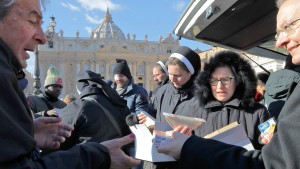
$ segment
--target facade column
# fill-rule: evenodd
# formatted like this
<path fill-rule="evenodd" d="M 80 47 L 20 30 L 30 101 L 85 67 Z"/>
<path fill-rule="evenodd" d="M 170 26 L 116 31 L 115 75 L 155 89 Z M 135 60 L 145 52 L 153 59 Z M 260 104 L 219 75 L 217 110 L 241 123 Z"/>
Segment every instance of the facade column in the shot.
<path fill-rule="evenodd" d="M 47 71 L 49 67 L 49 63 L 48 62 L 40 61 L 40 73 L 41 85 L 41 89 L 43 92 L 44 88 L 44 82 L 46 78 L 47 74 Z"/>
<path fill-rule="evenodd" d="M 144 83 L 143 81 L 144 85 L 145 83 L 144 88 L 146 88 L 150 90 L 151 89 L 150 86 L 150 81 L 148 80 L 149 78 L 149 71 L 148 70 L 151 65 L 150 64 L 147 60 L 145 63 L 144 61 Z"/>
<path fill-rule="evenodd" d="M 113 77 L 110 76 L 110 62 L 107 60 L 105 60 L 105 64 L 104 62 L 106 68 L 104 69 L 106 69 L 105 71 L 105 75 L 106 81 L 108 79 L 114 81 Z"/>
<path fill-rule="evenodd" d="M 81 67 L 81 63 L 80 62 L 78 63 L 77 61 L 76 66 L 76 70 L 77 74 L 76 72 L 77 75 L 81 70 L 82 68 Z"/>
<path fill-rule="evenodd" d="M 130 68 L 131 74 L 134 79 L 134 83 L 136 83 L 136 81 L 135 77 L 137 77 L 136 74 L 136 67 L 133 63 L 133 62 L 130 61 L 128 64 L 129 68 Z"/>
<path fill-rule="evenodd" d="M 65 66 L 66 66 L 62 60 L 60 64 L 59 62 L 59 72 L 61 76 L 61 77 L 63 80 L 63 86 L 64 86 L 61 93 L 60 97 L 64 96 L 66 92 L 67 89 L 68 91 L 69 86 L 67 86 L 69 80 L 67 78 L 69 77 L 66 77 L 64 73 L 65 71 Z"/>
<path fill-rule="evenodd" d="M 91 64 L 91 71 L 96 72 L 96 61 L 92 61 L 90 62 Z"/>

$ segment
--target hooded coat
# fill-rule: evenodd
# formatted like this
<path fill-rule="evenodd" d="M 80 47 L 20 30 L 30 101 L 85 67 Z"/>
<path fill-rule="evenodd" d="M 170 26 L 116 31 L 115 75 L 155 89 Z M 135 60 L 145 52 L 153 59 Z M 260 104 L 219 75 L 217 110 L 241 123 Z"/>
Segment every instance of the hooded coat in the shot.
<path fill-rule="evenodd" d="M 36 142 L 34 139 L 34 133 L 33 118 L 28 105 L 27 100 L 18 81 L 18 73 L 22 68 L 16 57 L 2 39 L 0 37 L 0 80 L 6 83 L 0 83 L 0 100 L 1 104 L 0 113 L 0 125 L 1 123 L 0 131 L 1 135 L 0 144 L 1 153 L 0 154 L 0 168 L 7 169 L 22 169 L 26 168 L 31 169 L 44 169 L 49 168 L 72 169 L 82 168 L 89 169 L 108 169 L 110 165 L 110 159 L 107 148 L 98 143 L 89 143 L 77 145 L 73 147 L 69 150 L 64 152 L 59 151 L 37 159 L 33 159 L 32 155 L 36 148 Z"/>
<path fill-rule="evenodd" d="M 86 71 L 78 75 L 78 79 L 77 88 L 81 91 L 80 95 L 80 99 L 75 100 L 62 110 L 62 121 L 68 123 L 74 125 L 74 130 L 69 138 L 61 145 L 61 149 L 67 149 L 79 143 L 86 142 L 100 142 L 124 136 L 130 133 L 129 127 L 127 125 L 125 121 L 126 117 L 130 113 L 128 107 L 127 109 L 126 101 L 120 98 L 116 91 L 111 88 L 102 80 L 100 75 L 95 73 L 91 71 Z M 110 119 L 105 112 L 106 111 L 111 115 L 114 120 Z M 100 103 L 103 107 L 99 107 Z M 88 99 L 90 98 L 95 100 Z"/>
<path fill-rule="evenodd" d="M 254 97 L 256 92 L 256 87 L 257 81 L 255 73 L 250 64 L 236 53 L 228 51 L 224 51 L 217 54 L 206 63 L 203 70 L 195 80 L 195 98 L 180 111 L 184 112 L 187 116 L 198 117 L 207 121 L 195 130 L 195 135 L 202 137 L 207 135 L 227 125 L 236 121 L 244 126 L 246 133 L 253 145 L 257 149 L 261 149 L 262 146 L 259 142 L 260 130 L 259 132 L 258 125 L 270 118 L 269 114 L 266 108 L 262 105 L 254 101 Z M 237 84 L 234 94 L 227 102 L 223 103 L 219 101 L 213 96 L 209 80 L 215 69 L 225 65 L 230 67 L 232 72 L 235 73 Z"/>
<path fill-rule="evenodd" d="M 300 127 L 299 123 L 300 115 L 300 107 L 299 103 L 300 99 L 300 84 L 298 84 L 286 102 L 279 115 L 277 123 L 277 131 L 270 142 L 263 147 L 262 150 L 258 150 L 248 151 L 241 147 L 225 144 L 214 140 L 201 138 L 194 136 L 190 137 L 184 144 L 182 148 L 180 160 L 181 168 L 188 169 L 197 169 L 200 167 L 204 169 L 262 169 L 264 168 L 269 169 L 275 169 L 273 168 L 282 169 L 284 168 L 289 169 L 299 169 L 300 165 L 299 161 L 300 155 L 300 137 L 299 133 Z"/>

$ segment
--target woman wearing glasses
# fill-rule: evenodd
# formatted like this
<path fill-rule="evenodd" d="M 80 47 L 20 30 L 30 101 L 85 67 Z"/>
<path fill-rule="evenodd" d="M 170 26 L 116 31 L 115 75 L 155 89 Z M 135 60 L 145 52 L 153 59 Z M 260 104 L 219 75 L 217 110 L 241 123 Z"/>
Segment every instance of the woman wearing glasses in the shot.
<path fill-rule="evenodd" d="M 259 142 L 259 138 L 260 132 L 257 126 L 269 118 L 269 114 L 264 106 L 258 103 L 255 103 L 254 98 L 256 91 L 256 87 L 257 81 L 255 73 L 250 64 L 237 53 L 229 51 L 223 51 L 218 53 L 205 64 L 204 69 L 197 77 L 195 81 L 195 97 L 191 103 L 191 105 L 186 106 L 183 111 L 190 116 L 204 118 L 207 122 L 195 130 L 195 134 L 201 137 L 205 136 L 227 125 L 236 121 L 244 126 L 245 130 L 255 149 L 261 149 L 262 146 Z"/>

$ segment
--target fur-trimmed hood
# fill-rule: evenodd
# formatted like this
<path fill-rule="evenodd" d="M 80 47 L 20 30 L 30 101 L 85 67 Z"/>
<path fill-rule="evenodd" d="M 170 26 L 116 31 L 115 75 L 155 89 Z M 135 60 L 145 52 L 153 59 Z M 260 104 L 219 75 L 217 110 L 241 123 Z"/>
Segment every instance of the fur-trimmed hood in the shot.
<path fill-rule="evenodd" d="M 217 67 L 224 66 L 229 66 L 232 70 L 236 77 L 237 81 L 237 86 L 234 94 L 232 98 L 238 98 L 241 102 L 241 106 L 246 107 L 252 107 L 254 102 L 254 98 L 256 91 L 257 80 L 255 72 L 248 61 L 244 59 L 238 54 L 234 52 L 230 51 L 222 51 L 217 53 L 214 57 L 210 58 L 209 62 L 204 64 L 204 69 L 197 77 L 194 82 L 195 84 L 195 95 L 197 99 L 200 103 L 200 105 L 205 105 L 211 101 L 216 100 L 212 94 L 210 85 L 209 80 L 212 74 Z"/>

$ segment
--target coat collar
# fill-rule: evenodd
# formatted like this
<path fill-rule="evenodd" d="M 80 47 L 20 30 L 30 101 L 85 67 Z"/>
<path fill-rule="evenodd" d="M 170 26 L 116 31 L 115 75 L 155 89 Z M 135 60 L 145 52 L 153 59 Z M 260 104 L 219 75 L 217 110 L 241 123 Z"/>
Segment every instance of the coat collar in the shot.
<path fill-rule="evenodd" d="M 128 93 L 132 90 L 133 90 L 133 83 L 134 85 L 133 80 L 132 78 L 130 79 L 129 80 L 127 84 L 127 87 L 125 93 L 121 94 L 124 95 Z M 115 82 L 114 82 L 112 86 L 113 89 L 116 89 L 117 86 Z"/>
<path fill-rule="evenodd" d="M 4 55 L 3 56 L 4 58 L 14 71 L 15 72 L 17 77 L 18 77 L 18 74 L 21 70 L 22 72 L 22 67 L 17 59 L 17 58 L 13 53 L 8 45 L 0 38 L 0 47 L 1 53 L 2 51 Z"/>
<path fill-rule="evenodd" d="M 238 106 L 242 103 L 241 102 L 238 98 L 235 98 L 233 99 L 228 102 L 224 104 L 216 100 L 210 101 L 205 105 L 205 107 L 206 109 L 216 107 L 229 107 L 227 106 L 232 107 L 240 107 Z"/>

